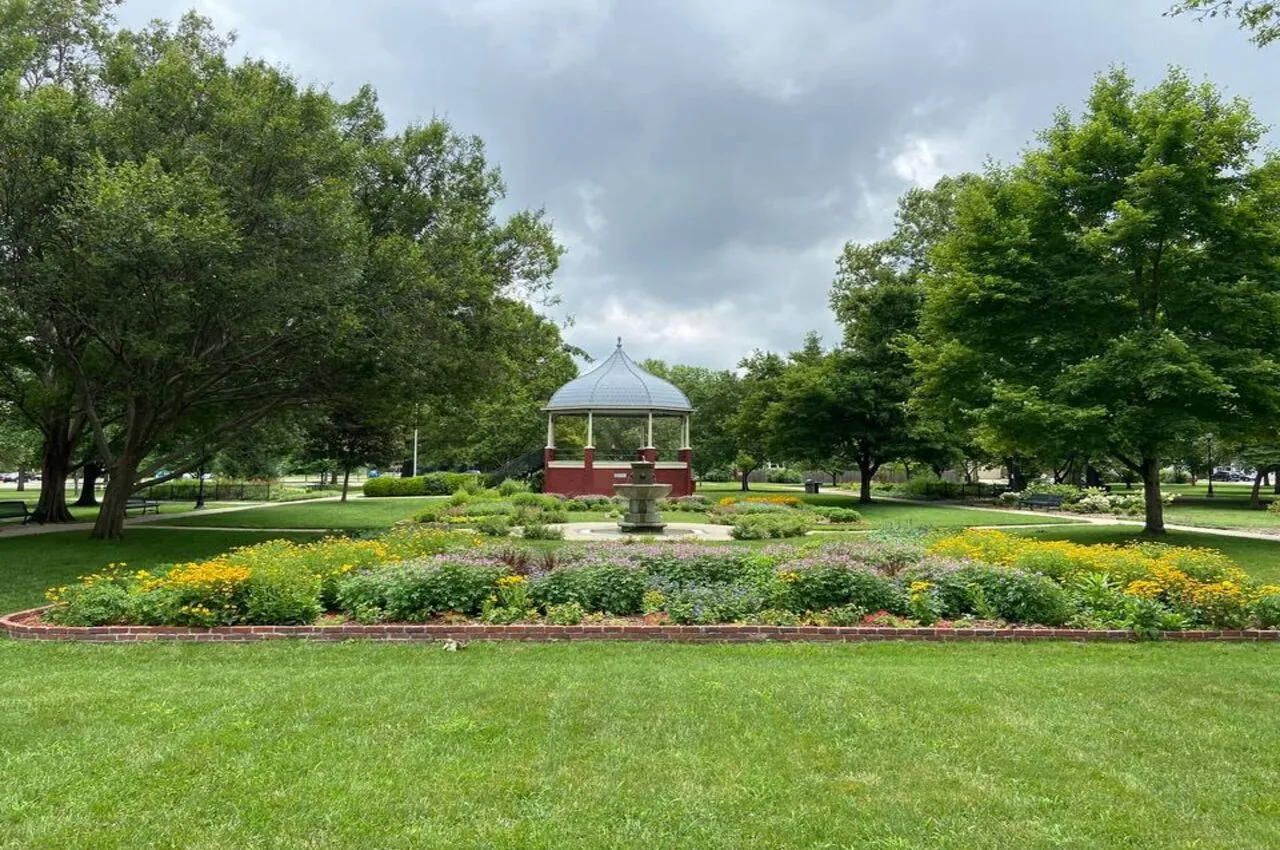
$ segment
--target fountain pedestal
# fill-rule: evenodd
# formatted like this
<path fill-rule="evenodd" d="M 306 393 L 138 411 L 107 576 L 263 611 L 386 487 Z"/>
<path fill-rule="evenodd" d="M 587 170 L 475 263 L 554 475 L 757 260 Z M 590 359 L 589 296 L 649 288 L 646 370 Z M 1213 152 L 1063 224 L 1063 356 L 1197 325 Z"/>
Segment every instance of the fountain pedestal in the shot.
<path fill-rule="evenodd" d="M 617 495 L 627 500 L 626 512 L 617 525 L 623 532 L 634 533 L 652 533 L 661 532 L 666 526 L 658 509 L 658 500 L 665 498 L 671 491 L 673 485 L 655 483 L 655 463 L 651 461 L 636 461 L 631 464 L 631 483 L 614 485 L 614 489 Z"/>

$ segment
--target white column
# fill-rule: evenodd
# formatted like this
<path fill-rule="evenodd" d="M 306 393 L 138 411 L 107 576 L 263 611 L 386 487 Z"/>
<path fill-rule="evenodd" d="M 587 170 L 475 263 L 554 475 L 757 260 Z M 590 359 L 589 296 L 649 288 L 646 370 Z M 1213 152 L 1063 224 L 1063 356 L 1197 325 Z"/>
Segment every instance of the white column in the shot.
<path fill-rule="evenodd" d="M 690 416 L 687 415 L 683 417 L 682 440 L 682 444 L 681 448 L 687 450 L 691 448 L 690 442 L 691 438 Z"/>
<path fill-rule="evenodd" d="M 549 412 L 548 416 L 547 439 L 546 444 L 546 448 L 552 449 L 555 448 L 554 441 L 554 414 Z"/>
<path fill-rule="evenodd" d="M 587 425 L 586 448 L 594 448 L 593 429 L 593 412 L 589 411 Z"/>
<path fill-rule="evenodd" d="M 647 442 L 645 448 L 651 449 L 654 448 L 653 441 L 653 414 L 651 410 L 648 414 L 647 429 Z"/>

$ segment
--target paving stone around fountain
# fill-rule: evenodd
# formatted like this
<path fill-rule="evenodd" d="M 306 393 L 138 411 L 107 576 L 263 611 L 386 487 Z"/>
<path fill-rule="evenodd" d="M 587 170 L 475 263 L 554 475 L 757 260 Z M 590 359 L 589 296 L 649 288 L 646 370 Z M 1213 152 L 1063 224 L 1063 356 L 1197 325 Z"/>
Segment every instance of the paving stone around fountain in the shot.
<path fill-rule="evenodd" d="M 657 540 L 692 542 L 732 541 L 730 534 L 731 527 L 726 525 L 686 523 L 666 523 L 664 528 L 657 532 L 641 533 L 621 530 L 616 522 L 585 522 L 563 524 L 566 541 L 615 541 L 645 539 L 651 537 Z"/>

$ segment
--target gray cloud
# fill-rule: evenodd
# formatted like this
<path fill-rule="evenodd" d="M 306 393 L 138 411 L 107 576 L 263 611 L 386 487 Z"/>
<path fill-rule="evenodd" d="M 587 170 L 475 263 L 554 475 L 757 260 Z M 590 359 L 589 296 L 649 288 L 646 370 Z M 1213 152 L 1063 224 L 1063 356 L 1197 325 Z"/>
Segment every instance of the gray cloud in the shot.
<path fill-rule="evenodd" d="M 566 336 L 589 351 L 606 354 L 615 335 L 627 336 L 632 354 L 718 366 L 730 366 L 753 347 L 793 349 L 810 328 L 836 338 L 825 298 L 841 243 L 885 234 L 899 193 L 947 173 L 978 168 L 987 156 L 1010 159 L 1048 123 L 1058 105 L 1079 106 L 1095 74 L 1118 62 L 1150 85 L 1173 63 L 1252 99 L 1264 120 L 1280 112 L 1274 80 L 1280 53 L 1255 50 L 1230 24 L 1161 17 L 1168 0 L 1043 2 L 1034 0 L 393 0 L 198 0 L 196 6 L 223 27 L 238 29 L 244 49 L 289 65 L 300 76 L 346 96 L 364 81 L 374 83 L 393 122 L 443 115 L 461 131 L 481 135 L 508 179 L 511 207 L 546 207 L 570 251 L 557 278 L 564 311 L 577 319 Z M 179 14 L 187 2 L 131 0 L 121 15 L 126 22 Z"/>

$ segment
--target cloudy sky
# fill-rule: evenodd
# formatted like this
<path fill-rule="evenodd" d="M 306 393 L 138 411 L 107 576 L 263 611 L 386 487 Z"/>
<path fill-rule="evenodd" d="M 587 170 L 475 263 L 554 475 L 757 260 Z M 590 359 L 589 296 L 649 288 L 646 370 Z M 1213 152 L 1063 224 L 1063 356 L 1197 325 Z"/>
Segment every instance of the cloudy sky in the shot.
<path fill-rule="evenodd" d="M 546 207 L 568 252 L 557 279 L 568 340 L 600 356 L 623 334 L 633 356 L 729 367 L 754 347 L 791 350 L 811 328 L 836 340 L 826 296 L 842 243 L 885 235 L 899 193 L 948 173 L 978 168 L 988 156 L 1008 161 L 1048 123 L 1057 105 L 1079 106 L 1097 71 L 1122 63 L 1145 85 L 1156 82 L 1171 63 L 1251 99 L 1264 122 L 1280 123 L 1280 46 L 1259 51 L 1229 22 L 1161 17 L 1172 0 L 360 0 L 128 0 L 120 18 L 127 24 L 176 15 L 193 5 L 225 29 L 238 30 L 243 50 L 288 65 L 300 77 L 344 97 L 370 81 L 394 123 L 444 116 L 461 132 L 479 134 L 507 179 L 511 207 Z"/>

